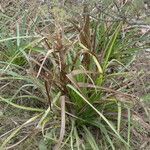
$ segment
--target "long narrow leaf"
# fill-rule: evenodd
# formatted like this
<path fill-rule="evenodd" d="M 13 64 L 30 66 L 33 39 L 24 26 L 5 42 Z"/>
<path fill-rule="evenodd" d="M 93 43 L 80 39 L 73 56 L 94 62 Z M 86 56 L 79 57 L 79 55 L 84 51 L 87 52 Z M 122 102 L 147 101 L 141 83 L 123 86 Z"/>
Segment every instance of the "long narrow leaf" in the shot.
<path fill-rule="evenodd" d="M 72 85 L 68 84 L 67 86 L 79 95 L 94 111 L 95 109 L 95 113 L 96 111 L 98 115 L 99 113 L 99 115 L 108 125 L 112 130 L 124 144 L 128 145 L 128 144 L 120 135 L 113 126 L 105 117 L 105 116 L 96 109 L 83 95 L 75 89 Z"/>

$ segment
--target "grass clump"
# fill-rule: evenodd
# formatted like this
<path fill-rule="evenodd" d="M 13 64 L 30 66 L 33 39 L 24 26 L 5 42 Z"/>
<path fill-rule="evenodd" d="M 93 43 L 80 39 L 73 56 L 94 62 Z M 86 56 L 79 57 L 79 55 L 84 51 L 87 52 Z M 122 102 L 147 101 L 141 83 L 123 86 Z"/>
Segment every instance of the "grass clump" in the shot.
<path fill-rule="evenodd" d="M 35 3 L 31 6 L 36 6 L 38 11 L 31 13 L 30 8 L 25 11 L 21 9 L 16 13 L 19 17 L 14 27 L 15 31 L 9 30 L 14 33 L 6 32 L 8 27 L 16 18 L 9 19 L 3 22 L 8 24 L 8 26 L 3 26 L 1 31 L 7 35 L 1 34 L 0 44 L 2 49 L 0 52 L 0 71 L 1 91 L 0 100 L 2 107 L 2 117 L 6 116 L 10 109 L 16 109 L 15 114 L 25 121 L 21 122 L 13 120 L 15 126 L 12 131 L 4 133 L 5 125 L 2 126 L 1 145 L 1 149 L 8 149 L 13 148 L 24 149 L 33 149 L 32 147 L 26 146 L 34 139 L 35 149 L 92 149 L 96 150 L 101 149 L 131 149 L 134 145 L 133 138 L 136 133 L 132 131 L 134 128 L 134 119 L 132 110 L 136 104 L 142 106 L 139 97 L 135 95 L 129 87 L 131 74 L 129 65 L 133 62 L 136 50 L 147 48 L 147 44 L 143 43 L 148 37 L 146 33 L 141 36 L 139 28 L 132 28 L 128 19 L 120 17 L 119 15 L 115 18 L 107 13 L 110 9 L 115 15 L 120 12 L 115 2 L 107 3 L 103 2 L 101 7 L 95 2 L 71 4 L 72 10 L 69 10 L 70 3 L 67 2 L 64 4 L 56 2 L 48 3 L 41 4 Z M 131 6 L 126 4 L 122 5 L 120 3 L 125 14 Z M 147 129 L 149 124 L 143 120 L 140 122 Z M 148 116 L 148 110 L 145 108 L 143 112 Z M 10 118 L 14 114 L 9 114 Z M 74 5 L 79 4 L 79 7 Z"/>

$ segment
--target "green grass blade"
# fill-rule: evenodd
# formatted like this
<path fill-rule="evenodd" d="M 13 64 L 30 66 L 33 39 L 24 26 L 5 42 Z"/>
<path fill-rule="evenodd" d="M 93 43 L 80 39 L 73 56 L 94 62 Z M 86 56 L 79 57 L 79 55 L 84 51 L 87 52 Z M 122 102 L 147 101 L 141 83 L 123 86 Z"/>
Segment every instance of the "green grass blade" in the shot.
<path fill-rule="evenodd" d="M 91 146 L 92 149 L 95 150 L 99 150 L 99 148 L 93 136 L 89 130 L 84 126 L 83 127 L 83 128 L 86 134 L 86 137 L 85 137 L 88 141 Z"/>
<path fill-rule="evenodd" d="M 7 41 L 12 40 L 24 39 L 35 38 L 41 38 L 41 36 L 37 36 L 39 35 L 35 36 L 31 35 L 33 36 L 21 36 L 19 37 L 15 36 L 17 37 L 13 37 L 2 39 L 1 38 L 0 43 Z"/>
<path fill-rule="evenodd" d="M 128 144 L 130 147 L 130 139 L 131 135 L 130 137 L 131 132 L 130 134 L 131 130 L 131 119 L 130 108 L 127 108 L 128 112 Z"/>
<path fill-rule="evenodd" d="M 50 111 L 50 107 L 48 107 L 48 108 L 43 115 L 40 120 L 37 126 L 39 128 L 43 127 L 42 126 L 43 121 L 45 120 Z"/>
<path fill-rule="evenodd" d="M 2 144 L 0 148 L 1 150 L 5 148 L 6 145 L 17 133 L 18 132 L 26 125 L 32 122 L 37 119 L 37 118 L 41 116 L 41 114 L 39 114 L 31 118 L 19 127 L 14 131 L 12 132 L 10 136 L 6 138 L 6 139 Z"/>
<path fill-rule="evenodd" d="M 103 67 L 104 71 L 107 67 L 107 66 L 109 59 L 111 56 L 113 49 L 115 43 L 120 30 L 122 23 L 123 22 L 120 22 L 113 34 L 111 38 L 106 46 L 105 51 L 105 58 Z"/>
<path fill-rule="evenodd" d="M 118 102 L 118 117 L 117 122 L 118 120 L 117 126 L 117 130 L 119 134 L 120 131 L 121 119 L 121 104 L 122 103 Z"/>
<path fill-rule="evenodd" d="M 1 101 L 6 103 L 16 108 L 17 108 L 29 111 L 41 112 L 45 111 L 43 109 L 35 108 L 27 107 L 19 105 L 16 104 L 7 99 L 4 98 L 0 96 L 0 99 Z"/>
<path fill-rule="evenodd" d="M 124 144 L 128 145 L 128 144 L 120 135 L 113 126 L 105 117 L 105 116 L 96 109 L 83 95 L 75 89 L 72 85 L 68 84 L 67 86 L 79 95 L 96 113 L 97 111 L 97 115 L 98 113 L 99 115 L 107 124 L 111 129 L 117 136 Z"/>

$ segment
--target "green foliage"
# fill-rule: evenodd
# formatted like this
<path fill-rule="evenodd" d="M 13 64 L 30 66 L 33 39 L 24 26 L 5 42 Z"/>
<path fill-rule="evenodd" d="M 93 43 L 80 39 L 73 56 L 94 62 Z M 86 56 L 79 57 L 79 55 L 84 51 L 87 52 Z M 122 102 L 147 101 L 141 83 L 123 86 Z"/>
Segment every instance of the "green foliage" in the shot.
<path fill-rule="evenodd" d="M 38 8 L 39 12 L 31 17 L 25 12 L 20 20 L 20 23 L 16 23 L 14 33 L 8 33 L 3 27 L 0 39 L 0 46 L 5 50 L 0 52 L 0 71 L 1 73 L 0 80 L 3 84 L 0 98 L 0 102 L 4 105 L 8 105 L 16 109 L 20 109 L 28 113 L 35 114 L 24 123 L 18 127 L 8 136 L 3 141 L 1 148 L 5 148 L 17 134 L 20 131 L 25 128 L 33 122 L 35 122 L 36 126 L 27 137 L 30 137 L 32 133 L 35 134 L 41 133 L 42 135 L 39 144 L 39 149 L 44 150 L 52 148 L 67 149 L 94 149 L 96 150 L 106 148 L 116 149 L 116 147 L 130 149 L 132 139 L 131 134 L 131 107 L 133 103 L 133 95 L 128 93 L 128 89 L 121 84 L 126 80 L 127 66 L 132 62 L 132 58 L 138 50 L 144 48 L 144 45 L 138 43 L 145 41 L 146 35 L 139 36 L 138 29 L 132 28 L 128 30 L 126 21 L 118 19 L 111 18 L 111 15 L 107 15 L 108 10 L 117 11 L 114 1 L 102 1 L 103 6 L 108 7 L 105 12 L 97 10 L 97 14 L 93 11 L 98 8 L 90 2 L 89 8 L 86 3 L 80 4 L 83 14 L 77 11 L 72 12 L 65 6 L 58 6 L 59 1 L 54 1 L 54 6 L 51 11 L 51 19 L 47 15 L 48 10 L 41 10 L 44 6 Z M 130 8 L 125 5 L 123 8 L 124 13 Z M 6 85 L 10 82 L 11 89 Z M 7 92 L 13 88 L 13 92 Z M 127 135 L 123 134 L 126 129 Z M 92 16 L 94 12 L 95 18 Z M 119 147 L 120 142 L 122 146 Z M 72 14 L 67 14 L 69 12 Z"/>

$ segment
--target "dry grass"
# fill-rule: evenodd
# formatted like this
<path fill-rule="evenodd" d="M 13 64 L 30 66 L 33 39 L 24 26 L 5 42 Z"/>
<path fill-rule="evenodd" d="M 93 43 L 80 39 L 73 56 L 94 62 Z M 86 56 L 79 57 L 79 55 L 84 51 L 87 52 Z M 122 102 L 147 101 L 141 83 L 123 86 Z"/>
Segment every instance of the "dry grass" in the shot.
<path fill-rule="evenodd" d="M 149 26 L 144 24 L 133 25 L 135 19 L 141 19 L 142 22 L 146 17 L 139 18 L 139 14 L 143 14 L 144 4 L 137 9 L 137 4 L 133 2 L 118 3 L 100 3 L 93 5 L 93 3 L 85 4 L 67 1 L 64 5 L 60 4 L 46 2 L 41 3 L 37 0 L 20 2 L 11 0 L 0 3 L 1 18 L 0 25 L 1 29 L 0 40 L 0 100 L 0 140 L 1 148 L 22 150 L 39 149 L 79 149 L 130 149 L 149 149 L 149 134 L 150 129 L 149 120 L 149 94 L 150 90 L 149 83 L 150 53 L 147 49 L 149 48 Z M 136 53 L 135 49 L 145 49 L 140 52 Z M 126 12 L 128 6 L 131 10 Z"/>

